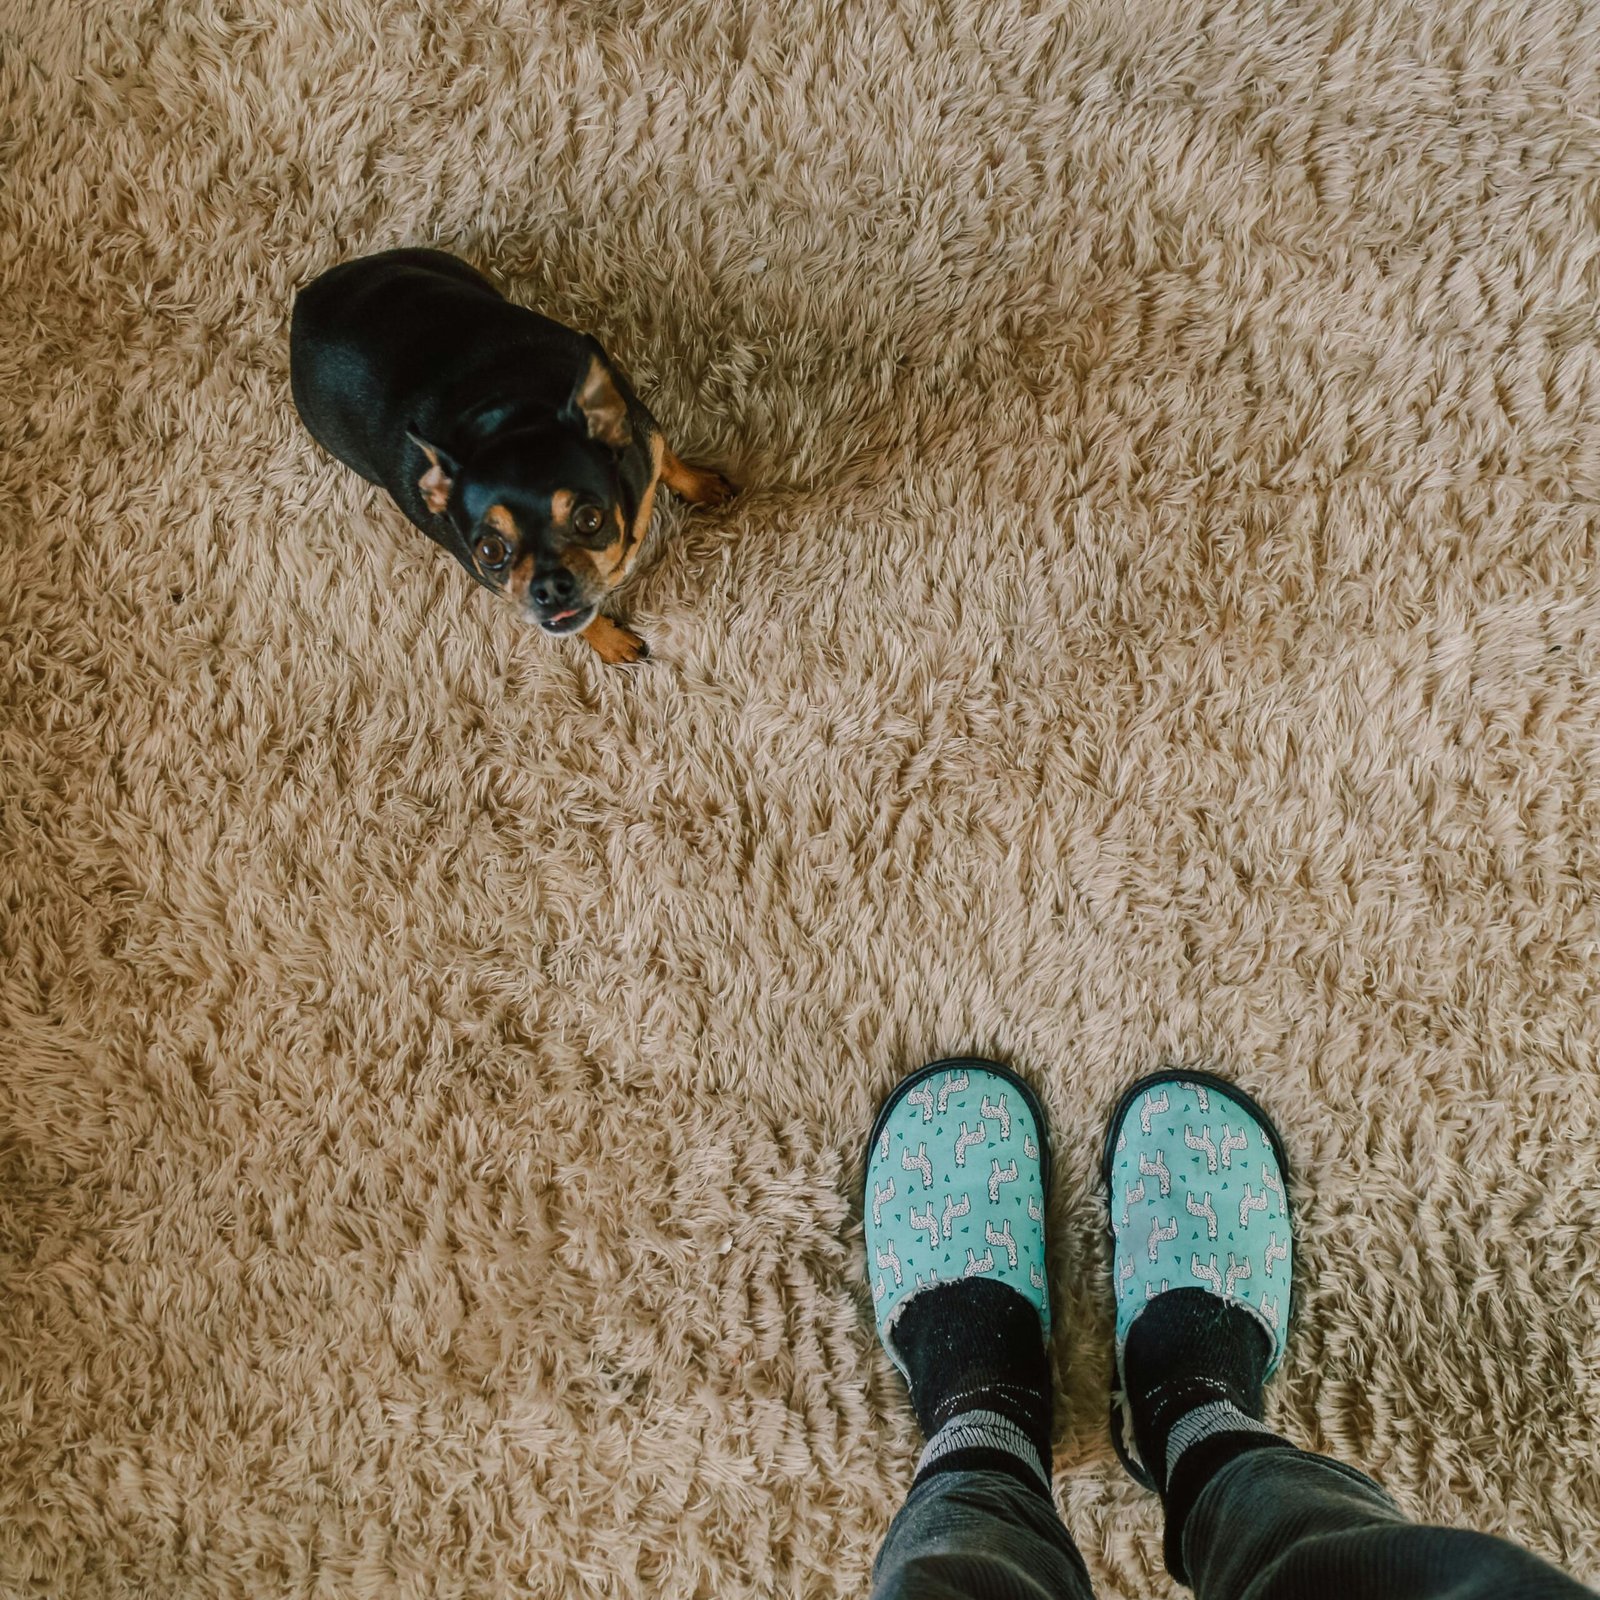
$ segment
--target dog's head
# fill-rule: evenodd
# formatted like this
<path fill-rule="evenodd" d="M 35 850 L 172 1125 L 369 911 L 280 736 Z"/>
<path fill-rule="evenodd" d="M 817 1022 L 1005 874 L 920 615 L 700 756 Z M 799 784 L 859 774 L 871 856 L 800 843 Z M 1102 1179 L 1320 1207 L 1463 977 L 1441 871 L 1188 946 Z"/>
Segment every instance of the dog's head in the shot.
<path fill-rule="evenodd" d="M 412 432 L 411 437 L 427 465 L 417 483 L 428 510 L 448 516 L 465 542 L 475 573 L 485 585 L 507 596 L 521 613 L 551 635 L 577 632 L 591 622 L 607 592 L 624 579 L 638 552 L 623 491 L 618 455 L 633 442 L 627 406 L 604 362 L 594 356 L 565 407 L 542 424 L 520 426 L 497 435 L 462 462 Z"/>

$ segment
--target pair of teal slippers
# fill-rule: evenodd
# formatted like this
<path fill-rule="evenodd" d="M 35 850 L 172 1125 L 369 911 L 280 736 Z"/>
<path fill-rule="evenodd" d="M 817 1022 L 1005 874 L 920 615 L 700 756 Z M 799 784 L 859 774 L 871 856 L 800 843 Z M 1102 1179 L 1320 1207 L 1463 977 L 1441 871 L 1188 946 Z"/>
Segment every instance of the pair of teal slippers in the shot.
<path fill-rule="evenodd" d="M 1270 1375 L 1285 1351 L 1293 1263 L 1287 1165 L 1280 1138 L 1260 1108 L 1243 1091 L 1207 1073 L 1171 1070 L 1140 1079 L 1123 1094 L 1105 1130 L 1101 1166 L 1109 1213 L 1118 1372 L 1129 1329 L 1150 1300 L 1177 1287 L 1203 1288 L 1257 1317 L 1271 1340 Z M 879 1337 L 903 1374 L 894 1334 L 898 1314 L 921 1289 L 982 1274 L 1007 1284 L 1035 1307 L 1046 1342 L 1052 1325 L 1044 1233 L 1052 1156 L 1043 1112 L 1032 1090 L 1007 1068 L 972 1057 L 934 1061 L 898 1085 L 875 1119 L 868 1155 L 863 1202 L 868 1265 Z M 1151 1480 L 1132 1452 L 1128 1428 L 1114 1399 L 1112 1439 L 1130 1474 L 1148 1486 Z"/>

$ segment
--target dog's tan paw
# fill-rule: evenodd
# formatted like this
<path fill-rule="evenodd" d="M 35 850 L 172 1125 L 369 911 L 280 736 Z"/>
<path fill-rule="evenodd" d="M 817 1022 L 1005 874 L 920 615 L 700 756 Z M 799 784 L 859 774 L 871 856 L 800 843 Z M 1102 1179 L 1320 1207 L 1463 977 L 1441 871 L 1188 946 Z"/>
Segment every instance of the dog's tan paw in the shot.
<path fill-rule="evenodd" d="M 669 450 L 665 453 L 662 469 L 662 480 L 670 490 L 694 505 L 709 508 L 723 505 L 738 493 L 738 486 L 722 474 L 712 469 L 683 462 Z"/>
<path fill-rule="evenodd" d="M 702 469 L 697 476 L 697 493 L 692 497 L 692 503 L 702 507 L 711 508 L 722 506 L 734 498 L 739 492 L 739 486 L 722 474 L 709 469 Z"/>
<path fill-rule="evenodd" d="M 581 635 L 601 659 L 609 665 L 628 665 L 647 659 L 649 655 L 648 646 L 641 637 L 602 615 L 596 617 L 581 631 Z"/>

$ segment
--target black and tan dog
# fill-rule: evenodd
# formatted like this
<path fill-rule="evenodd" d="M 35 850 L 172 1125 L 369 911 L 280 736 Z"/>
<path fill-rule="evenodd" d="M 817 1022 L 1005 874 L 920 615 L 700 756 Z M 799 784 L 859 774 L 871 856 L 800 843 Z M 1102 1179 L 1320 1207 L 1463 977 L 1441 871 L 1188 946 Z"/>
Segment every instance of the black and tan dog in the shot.
<path fill-rule="evenodd" d="M 648 653 L 642 640 L 598 611 L 608 594 L 628 575 L 643 544 L 660 482 L 696 505 L 718 505 L 735 491 L 719 473 L 683 463 L 667 448 L 661 429 L 595 340 L 508 301 L 476 270 L 443 252 L 406 248 L 344 263 L 324 273 L 296 296 L 291 329 L 291 377 L 294 402 L 311 435 L 331 454 L 389 493 L 414 524 L 453 555 L 474 578 L 552 635 L 580 633 L 606 663 L 634 662 Z"/>

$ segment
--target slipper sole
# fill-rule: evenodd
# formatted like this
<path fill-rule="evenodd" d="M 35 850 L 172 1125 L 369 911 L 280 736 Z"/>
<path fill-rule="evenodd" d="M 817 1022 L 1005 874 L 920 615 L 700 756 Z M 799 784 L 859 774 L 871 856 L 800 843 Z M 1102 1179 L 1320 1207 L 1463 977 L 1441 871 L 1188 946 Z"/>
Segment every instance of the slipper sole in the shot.
<path fill-rule="evenodd" d="M 1286 1343 L 1288 1288 L 1292 1273 L 1288 1162 L 1274 1124 L 1246 1092 L 1209 1073 L 1173 1070 L 1149 1075 L 1126 1090 L 1107 1125 L 1101 1175 L 1106 1186 L 1118 1303 L 1117 1344 L 1119 1354 L 1134 1317 L 1154 1295 L 1169 1287 L 1203 1287 L 1241 1305 L 1261 1321 L 1273 1344 L 1269 1372 L 1280 1363 Z"/>
<path fill-rule="evenodd" d="M 1051 1158 L 1044 1112 L 1031 1088 L 1008 1068 L 978 1058 L 956 1057 L 932 1062 L 898 1084 L 877 1114 L 868 1145 L 863 1205 L 869 1277 L 879 1335 L 895 1364 L 905 1371 L 893 1343 L 893 1323 L 915 1293 L 935 1285 L 981 1274 L 1008 1284 L 1032 1303 L 1040 1316 L 1042 1337 L 1048 1339 L 1051 1316 L 1045 1272 L 1044 1207 L 1048 1197 Z"/>
<path fill-rule="evenodd" d="M 1100 1165 L 1107 1198 L 1116 1311 L 1116 1369 L 1120 1378 L 1122 1354 L 1131 1325 L 1149 1302 L 1170 1288 L 1203 1288 L 1250 1313 L 1271 1341 L 1268 1376 L 1283 1359 L 1292 1304 L 1293 1245 L 1288 1162 L 1276 1127 L 1249 1094 L 1211 1073 L 1172 1069 L 1142 1077 L 1125 1091 L 1108 1121 Z M 1148 1485 L 1150 1477 L 1132 1457 L 1129 1425 L 1113 1400 L 1112 1436 L 1119 1455 L 1134 1478 Z"/>

